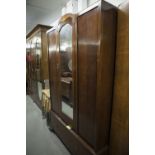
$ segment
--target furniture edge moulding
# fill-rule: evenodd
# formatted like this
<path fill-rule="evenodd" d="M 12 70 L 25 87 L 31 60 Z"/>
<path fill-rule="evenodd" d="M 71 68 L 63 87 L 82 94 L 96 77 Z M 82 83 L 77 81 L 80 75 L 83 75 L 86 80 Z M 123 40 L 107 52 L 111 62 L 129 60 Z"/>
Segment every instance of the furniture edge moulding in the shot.
<path fill-rule="evenodd" d="M 50 29 L 51 27 L 51 26 L 39 24 L 37 24 L 31 31 L 27 33 L 26 38 L 26 39 L 32 36 L 34 35 L 32 34 L 35 34 L 39 29 L 43 28 Z"/>

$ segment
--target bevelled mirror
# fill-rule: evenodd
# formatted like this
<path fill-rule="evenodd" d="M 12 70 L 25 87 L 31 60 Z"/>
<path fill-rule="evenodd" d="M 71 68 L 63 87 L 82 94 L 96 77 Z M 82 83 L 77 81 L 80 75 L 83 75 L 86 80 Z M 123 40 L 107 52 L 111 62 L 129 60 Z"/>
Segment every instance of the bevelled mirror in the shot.
<path fill-rule="evenodd" d="M 36 41 L 35 49 L 36 53 L 35 58 L 36 58 L 35 63 L 36 61 L 36 77 L 39 82 L 40 78 L 40 67 L 41 61 L 40 63 L 41 59 L 41 43 L 39 37 Z"/>
<path fill-rule="evenodd" d="M 73 79 L 72 72 L 72 26 L 69 24 L 65 24 L 60 30 L 60 34 L 59 32 L 60 38 L 59 46 L 60 52 L 60 84 L 61 82 L 60 86 L 61 104 L 61 112 L 65 115 L 70 119 L 73 120 L 73 104 L 74 106 L 73 99 L 73 95 L 72 91 L 73 87 L 72 83 Z"/>
<path fill-rule="evenodd" d="M 41 100 L 42 94 L 42 83 L 40 81 L 41 77 L 40 76 L 40 72 L 41 58 L 41 41 L 40 37 L 41 39 L 41 35 L 39 32 L 37 36 L 35 39 L 36 39 L 35 44 L 35 60 L 36 68 L 35 66 L 36 70 L 36 74 L 37 86 L 38 95 L 40 100 Z"/>

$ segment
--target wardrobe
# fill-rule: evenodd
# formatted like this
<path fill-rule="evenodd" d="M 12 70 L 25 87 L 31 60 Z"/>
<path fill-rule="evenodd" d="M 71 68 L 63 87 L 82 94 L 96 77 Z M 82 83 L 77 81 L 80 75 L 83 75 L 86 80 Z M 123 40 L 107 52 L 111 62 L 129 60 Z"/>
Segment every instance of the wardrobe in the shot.
<path fill-rule="evenodd" d="M 32 31 L 29 32 L 26 37 L 26 43 L 27 45 L 26 50 L 26 54 L 27 58 L 26 60 L 27 80 L 27 93 L 30 94 L 30 95 L 34 101 L 40 107 L 41 107 L 41 103 L 42 91 L 45 87 L 49 87 L 49 81 L 48 62 L 48 57 L 47 38 L 46 31 L 51 28 L 50 26 L 42 25 L 39 24 L 33 28 Z"/>
<path fill-rule="evenodd" d="M 49 67 L 50 97 L 51 95 L 51 122 L 50 124 L 51 128 L 60 138 L 73 155 L 107 155 L 109 147 L 109 134 L 110 128 L 111 110 L 113 91 L 114 68 L 115 52 L 115 42 L 117 9 L 110 4 L 104 1 L 99 1 L 85 10 L 77 14 L 67 14 L 61 17 L 57 25 L 47 32 L 48 36 Z"/>

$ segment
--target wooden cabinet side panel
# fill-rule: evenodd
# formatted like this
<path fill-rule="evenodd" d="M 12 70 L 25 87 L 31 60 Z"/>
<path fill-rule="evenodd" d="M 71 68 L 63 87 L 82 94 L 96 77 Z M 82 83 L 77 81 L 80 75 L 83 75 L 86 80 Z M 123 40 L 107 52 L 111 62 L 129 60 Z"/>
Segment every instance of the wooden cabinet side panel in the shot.
<path fill-rule="evenodd" d="M 42 81 L 48 79 L 49 79 L 49 74 L 48 70 L 49 72 L 48 66 L 49 68 L 48 63 L 48 52 L 47 39 L 46 30 L 42 30 L 41 32 L 41 36 L 42 50 L 41 65 L 41 72 L 42 76 L 41 74 L 42 78 Z"/>
<path fill-rule="evenodd" d="M 115 56 L 115 52 L 116 44 L 115 46 L 116 36 L 116 10 L 114 9 L 109 9 L 105 11 L 103 10 L 102 9 L 101 16 L 100 24 L 101 26 L 101 43 L 100 52 L 98 56 L 99 58 L 98 64 L 97 83 L 97 93 L 96 114 L 96 149 L 99 150 L 108 145 L 109 138 L 110 124 L 111 107 L 112 103 L 113 91 L 114 68 Z"/>
<path fill-rule="evenodd" d="M 117 42 L 116 55 L 115 70 L 114 91 L 113 101 L 112 114 L 111 128 L 110 137 L 110 155 L 129 155 L 129 4 L 128 0 L 127 1 L 119 6 L 118 14 L 117 27 Z"/>
<path fill-rule="evenodd" d="M 95 146 L 95 119 L 96 89 L 96 84 L 97 64 L 97 52 L 99 44 L 98 35 L 98 12 L 97 8 L 94 9 L 78 17 L 78 127 L 80 136 L 86 140 L 91 146 Z"/>

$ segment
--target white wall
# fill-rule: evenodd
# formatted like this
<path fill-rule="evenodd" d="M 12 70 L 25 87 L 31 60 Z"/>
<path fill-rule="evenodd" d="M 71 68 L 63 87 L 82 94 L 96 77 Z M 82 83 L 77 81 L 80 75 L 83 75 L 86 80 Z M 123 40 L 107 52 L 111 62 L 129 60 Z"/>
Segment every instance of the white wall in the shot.
<path fill-rule="evenodd" d="M 104 0 L 106 1 L 114 5 L 114 6 L 118 6 L 119 5 L 123 2 L 127 0 Z M 99 0 L 88 0 L 88 5 L 90 5 Z"/>
<path fill-rule="evenodd" d="M 97 1 L 99 0 L 77 0 L 81 3 L 78 3 L 79 6 L 77 6 L 81 8 L 80 9 L 78 8 L 81 12 L 82 10 L 87 8 L 87 7 L 91 5 Z M 118 6 L 123 2 L 127 0 L 125 0 L 104 0 L 114 5 L 114 6 Z M 57 22 L 53 21 L 52 21 L 50 25 L 51 25 L 51 26 L 56 24 L 53 24 Z M 57 14 L 57 17 L 60 16 L 60 12 L 58 16 Z"/>
<path fill-rule="evenodd" d="M 69 0 L 44 0 L 44 2 L 41 0 L 27 0 L 26 16 L 26 20 L 27 30 L 26 28 L 27 33 L 32 30 L 33 27 L 37 24 L 54 25 L 51 23 L 54 23 L 61 15 L 61 10 Z M 83 7 L 81 8 L 85 9 L 88 6 L 99 0 L 78 0 L 81 1 L 83 3 Z M 104 0 L 116 6 L 120 5 L 123 2 L 127 0 Z"/>

